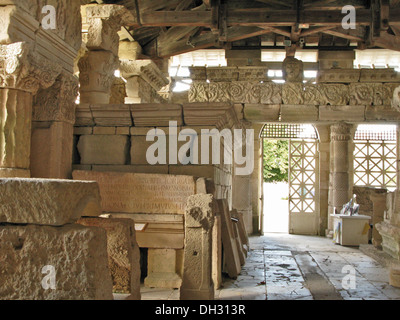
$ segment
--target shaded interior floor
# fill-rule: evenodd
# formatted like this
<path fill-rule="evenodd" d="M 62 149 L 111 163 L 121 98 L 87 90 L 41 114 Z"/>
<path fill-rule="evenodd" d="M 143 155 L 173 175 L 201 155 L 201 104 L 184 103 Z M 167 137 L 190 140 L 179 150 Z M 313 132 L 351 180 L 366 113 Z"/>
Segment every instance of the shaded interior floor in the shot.
<path fill-rule="evenodd" d="M 223 288 L 216 290 L 216 300 L 400 300 L 400 289 L 389 286 L 389 270 L 370 257 L 354 247 L 346 247 L 334 244 L 331 239 L 323 237 L 290 235 L 286 234 L 270 233 L 263 236 L 250 238 L 251 248 L 246 263 L 237 279 L 224 279 Z M 148 288 L 142 287 L 142 300 L 179 300 L 179 290 Z"/>

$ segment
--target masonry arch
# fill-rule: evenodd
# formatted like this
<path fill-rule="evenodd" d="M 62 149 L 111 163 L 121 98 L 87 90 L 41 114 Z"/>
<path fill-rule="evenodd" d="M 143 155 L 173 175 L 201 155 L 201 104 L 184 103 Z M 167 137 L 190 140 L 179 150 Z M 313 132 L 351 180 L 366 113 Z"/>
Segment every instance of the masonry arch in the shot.
<path fill-rule="evenodd" d="M 293 234 L 306 234 L 315 235 L 319 234 L 319 158 L 319 137 L 318 132 L 312 124 L 268 123 L 264 125 L 261 135 L 263 150 L 263 178 L 270 181 L 266 176 L 270 175 L 264 170 L 270 170 L 270 166 L 265 161 L 274 161 L 274 156 L 264 154 L 272 150 L 267 147 L 270 141 L 278 141 L 279 148 L 285 148 L 287 145 L 287 200 L 282 196 L 285 188 L 285 183 L 265 184 L 264 200 L 262 224 L 261 229 L 265 232 L 282 232 Z M 280 154 L 281 159 L 276 160 L 283 163 L 285 155 Z M 277 177 L 277 182 L 282 177 Z"/>

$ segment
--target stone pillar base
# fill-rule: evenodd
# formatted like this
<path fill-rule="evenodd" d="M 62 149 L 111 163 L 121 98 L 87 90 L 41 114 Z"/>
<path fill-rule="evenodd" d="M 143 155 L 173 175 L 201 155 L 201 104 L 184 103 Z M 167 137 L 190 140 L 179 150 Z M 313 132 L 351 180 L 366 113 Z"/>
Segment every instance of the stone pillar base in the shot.
<path fill-rule="evenodd" d="M 180 300 L 214 300 L 214 287 L 213 285 L 208 288 L 210 289 L 200 289 L 202 290 L 196 289 L 185 289 L 181 288 L 180 293 Z"/>
<path fill-rule="evenodd" d="M 150 274 L 146 279 L 145 277 L 144 283 L 145 287 L 164 288 L 180 288 L 182 281 L 181 277 L 178 274 L 174 273 L 158 272 L 160 273 L 154 273 Z"/>
<path fill-rule="evenodd" d="M 31 175 L 30 170 L 26 169 L 5 168 L 4 168 L 0 168 L 0 178 L 31 178 Z"/>

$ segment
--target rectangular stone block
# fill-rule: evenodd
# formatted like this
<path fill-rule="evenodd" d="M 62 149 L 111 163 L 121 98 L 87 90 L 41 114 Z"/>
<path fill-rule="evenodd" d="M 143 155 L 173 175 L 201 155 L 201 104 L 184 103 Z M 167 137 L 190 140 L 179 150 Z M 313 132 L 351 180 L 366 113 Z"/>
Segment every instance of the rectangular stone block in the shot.
<path fill-rule="evenodd" d="M 163 126 L 168 127 L 170 121 L 176 121 L 178 126 L 183 125 L 183 119 L 182 106 L 178 104 L 152 104 L 134 104 L 130 106 L 131 110 L 132 116 L 135 126 L 140 127 L 150 127 Z"/>
<path fill-rule="evenodd" d="M 148 249 L 148 276 L 145 278 L 144 283 L 146 287 L 167 288 L 180 288 L 182 281 L 181 276 L 177 274 L 178 267 L 177 265 L 183 261 L 178 261 L 177 251 L 173 249 Z"/>
<path fill-rule="evenodd" d="M 120 165 L 127 164 L 127 156 L 129 152 L 129 137 L 120 135 L 84 135 L 80 137 L 77 147 L 80 155 L 81 164 L 91 164 L 108 165 L 106 164 Z"/>
<path fill-rule="evenodd" d="M 318 118 L 318 109 L 316 106 L 312 105 L 282 105 L 281 108 L 281 121 L 291 121 L 295 122 L 312 121 L 316 121 Z"/>
<path fill-rule="evenodd" d="M 100 192 L 97 183 L 85 181 L 30 179 L 20 179 L 0 179 L 0 223 L 25 224 L 33 224 L 59 226 L 77 221 L 82 216 L 98 216 L 102 213 L 100 205 Z"/>
<path fill-rule="evenodd" d="M 73 142 L 73 125 L 66 122 L 57 122 L 59 121 L 50 122 L 50 126 L 42 126 L 43 123 L 34 121 L 32 126 L 30 164 L 31 176 L 35 178 L 47 178 L 68 179 L 70 178 L 72 162 Z"/>
<path fill-rule="evenodd" d="M 120 293 L 131 294 L 131 299 L 140 300 L 140 278 L 141 274 L 140 267 L 140 251 L 136 239 L 134 221 L 130 219 L 102 218 L 81 218 L 76 223 L 89 227 L 98 227 L 106 230 L 107 238 L 107 243 L 108 261 L 113 283 L 113 292 Z"/>
<path fill-rule="evenodd" d="M 98 182 L 102 201 L 102 207 L 104 212 L 124 213 L 155 213 L 178 214 L 184 214 L 186 199 L 189 196 L 195 194 L 195 181 L 193 177 L 189 176 L 160 175 L 154 174 L 139 174 L 108 172 L 73 171 L 73 178 L 77 180 L 86 180 Z"/>
<path fill-rule="evenodd" d="M 111 127 L 113 126 L 118 127 L 131 126 L 133 125 L 130 113 L 130 109 L 129 105 L 121 104 L 100 104 L 96 105 L 91 105 L 90 108 L 93 116 L 93 120 L 96 126 L 105 126 Z"/>
<path fill-rule="evenodd" d="M 279 120 L 280 108 L 282 107 L 279 105 L 274 105 L 254 104 L 245 104 L 244 109 L 244 116 L 246 120 L 251 121 L 258 122 L 275 121 Z"/>
<path fill-rule="evenodd" d="M 61 227 L 39 226 L 35 225 L 19 226 L 14 225 L 0 226 L 0 298 L 7 300 L 112 300 L 112 282 L 108 265 L 106 236 L 106 232 L 100 228 L 82 226 L 75 224 L 70 224 Z M 49 287 L 54 283 L 54 290 Z"/>
<path fill-rule="evenodd" d="M 368 120 L 374 120 L 399 121 L 400 119 L 400 112 L 399 112 L 390 105 L 383 105 L 377 106 L 379 105 L 369 106 L 370 105 L 366 106 L 365 119 Z"/>
<path fill-rule="evenodd" d="M 333 106 L 325 105 L 319 107 L 319 121 L 341 121 L 345 119 L 348 121 L 365 121 L 365 106 Z"/>

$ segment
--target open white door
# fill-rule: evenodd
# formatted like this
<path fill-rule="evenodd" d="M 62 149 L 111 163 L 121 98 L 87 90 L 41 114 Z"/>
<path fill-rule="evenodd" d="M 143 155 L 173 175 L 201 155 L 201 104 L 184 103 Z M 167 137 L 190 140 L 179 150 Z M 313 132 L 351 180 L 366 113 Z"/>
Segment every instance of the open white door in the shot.
<path fill-rule="evenodd" d="M 319 215 L 318 211 L 319 207 L 318 202 L 319 189 L 318 184 L 318 163 L 318 140 L 303 140 L 291 139 L 289 145 L 289 233 L 293 234 L 314 235 L 318 235 L 318 219 Z"/>

